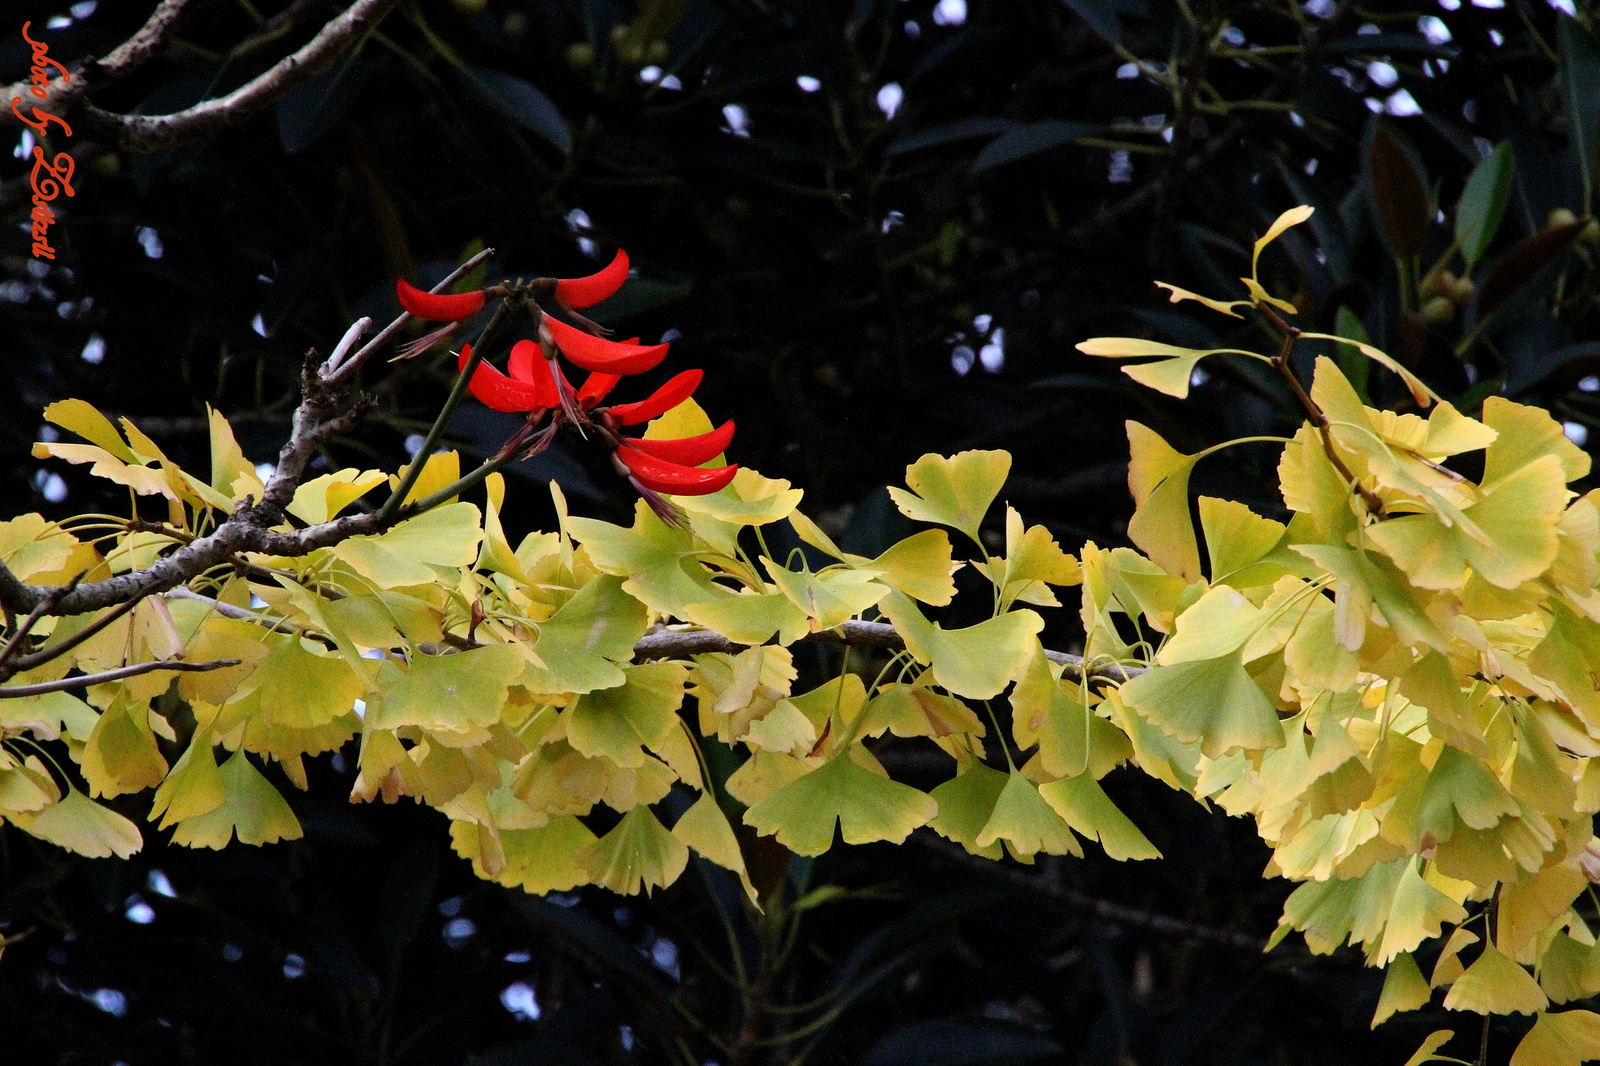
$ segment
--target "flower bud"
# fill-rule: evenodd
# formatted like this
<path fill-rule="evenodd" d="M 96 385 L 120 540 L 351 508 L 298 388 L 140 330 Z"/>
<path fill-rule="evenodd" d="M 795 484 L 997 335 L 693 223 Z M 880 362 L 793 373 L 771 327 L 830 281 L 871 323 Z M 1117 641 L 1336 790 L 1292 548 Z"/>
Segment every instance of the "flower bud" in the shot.
<path fill-rule="evenodd" d="M 1449 325 L 1454 320 L 1456 312 L 1455 304 L 1446 296 L 1436 296 L 1428 300 L 1423 306 L 1421 313 L 1424 320 L 1431 326 L 1440 327 Z"/>
<path fill-rule="evenodd" d="M 1571 209 L 1561 207 L 1551 210 L 1547 218 L 1546 229 L 1553 229 L 1571 224 L 1577 221 L 1577 216 Z"/>

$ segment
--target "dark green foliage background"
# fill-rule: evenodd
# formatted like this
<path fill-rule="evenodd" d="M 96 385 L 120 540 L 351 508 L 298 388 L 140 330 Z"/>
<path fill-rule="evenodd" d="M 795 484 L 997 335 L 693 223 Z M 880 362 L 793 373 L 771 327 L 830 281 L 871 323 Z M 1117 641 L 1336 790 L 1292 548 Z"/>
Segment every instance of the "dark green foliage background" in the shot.
<path fill-rule="evenodd" d="M 477 240 L 498 248 L 490 277 L 585 274 L 616 246 L 626 246 L 641 277 L 596 315 L 628 335 L 682 334 L 654 379 L 702 366 L 706 410 L 739 422 L 732 458 L 806 488 L 806 508 L 855 550 L 871 553 L 908 531 L 882 491 L 922 452 L 1006 447 L 1016 458 L 1007 498 L 1071 548 L 1126 543 L 1125 418 L 1146 422 L 1186 452 L 1238 435 L 1290 432 L 1301 415 L 1283 385 L 1241 362 L 1213 361 L 1184 405 L 1146 391 L 1071 346 L 1097 333 L 1144 335 L 1193 346 L 1270 344 L 1254 325 L 1169 307 L 1151 278 L 1234 297 L 1253 241 L 1281 210 L 1306 201 L 1319 213 L 1265 256 L 1263 278 L 1323 330 L 1347 307 L 1372 337 L 1466 410 L 1503 391 L 1592 430 L 1600 409 L 1584 378 L 1600 369 L 1600 305 L 1592 252 L 1569 235 L 1529 250 L 1555 207 L 1585 216 L 1600 97 L 1600 47 L 1541 1 L 1490 8 L 1214 0 L 969 0 L 960 25 L 937 25 L 929 0 L 646 0 L 637 7 L 594 0 L 410 0 L 340 65 L 239 130 L 154 155 L 89 151 L 54 236 L 60 257 L 42 272 L 19 225 L 0 230 L 0 514 L 122 512 L 128 502 L 75 469 L 30 458 L 43 404 L 73 395 L 134 419 L 179 460 L 205 470 L 204 404 L 226 411 L 253 461 L 270 461 L 284 437 L 306 348 L 329 349 L 352 316 L 393 314 L 392 279 L 436 280 Z M 1292 943 L 1265 957 L 1138 921 L 1097 918 L 1074 892 L 1254 938 L 1270 932 L 1287 885 L 1258 877 L 1268 855 L 1249 829 L 1127 770 L 1107 782 L 1167 859 L 1118 865 L 1096 855 L 1001 871 L 929 846 L 842 848 L 811 864 L 747 841 L 776 916 L 823 885 L 845 893 L 804 911 L 786 954 L 772 926 L 752 925 L 726 876 L 699 864 L 653 901 L 590 892 L 550 903 L 479 882 L 448 849 L 442 818 L 413 806 L 347 807 L 352 750 L 314 764 L 310 794 L 289 793 L 307 829 L 303 842 L 214 854 L 166 847 L 152 827 L 135 862 L 88 862 L 57 854 L 13 829 L 0 833 L 0 929 L 22 938 L 0 960 L 0 1059 L 20 1063 L 857 1063 L 868 1066 L 1044 1062 L 1203 1064 L 1402 1061 L 1430 1029 L 1456 1025 L 1462 1057 L 1477 1054 L 1477 1020 L 1424 1011 L 1367 1034 L 1381 979 L 1351 955 L 1314 959 Z M 278 48 L 226 63 L 227 51 L 287 4 L 197 0 L 159 60 L 94 99 L 103 108 L 164 113 L 236 87 L 333 15 L 316 2 Z M 1424 270 L 1448 249 L 1459 192 L 1482 154 L 1508 140 L 1516 167 L 1502 227 L 1475 279 L 1510 295 L 1425 319 L 1390 254 L 1397 226 L 1422 229 Z M 438 357 L 369 370 L 380 413 L 329 452 L 337 465 L 394 466 L 434 413 L 454 368 Z M 633 503 L 603 457 L 570 440 L 512 478 L 507 522 L 514 535 L 552 521 L 543 481 L 558 478 L 578 512 L 625 520 Z M 1200 465 L 1194 488 L 1278 513 L 1273 450 L 1253 445 Z M 102 0 L 98 11 L 44 37 L 60 59 L 105 54 L 143 21 L 151 3 Z M 654 24 L 681 88 L 648 87 L 612 45 L 614 26 Z M 12 27 L 66 13 L 49 4 L 5 5 L 0 78 L 23 76 L 28 53 Z M 452 427 L 464 451 L 493 452 L 515 423 L 472 406 Z M 927 787 L 947 772 L 945 759 L 909 745 L 882 754 L 901 777 Z M 1174 92 L 1122 68 L 1130 56 L 1179 72 L 1198 102 L 1175 127 Z M 980 314 L 1003 332 L 1003 367 L 956 373 L 951 351 L 997 342 L 973 326 Z M 497 997 L 517 980 L 536 986 L 541 1019 L 517 1020 Z M 26 220 L 22 162 L 3 167 L 6 223 Z M 1390 190 L 1411 181 L 1445 218 L 1406 218 Z M 1050 644 L 1070 649 L 1077 635 L 1072 610 L 1052 621 Z M 677 947 L 678 980 L 647 956 L 662 937 Z M 1400 407 L 1404 393 L 1374 371 L 1373 401 Z M 1519 1026 L 1491 1033 L 1491 1059 L 1504 1060 Z M 888 82 L 904 90 L 892 119 L 876 103 Z M 445 940 L 450 915 L 473 921 L 472 937 Z M 1450 41 L 1429 43 L 1419 17 L 1442 20 Z M 810 683 L 839 664 L 801 656 Z M 178 897 L 153 892 L 149 871 L 163 870 Z M 730 132 L 727 105 L 743 108 L 747 137 Z M 92 335 L 104 341 L 102 363 L 81 358 Z M 735 947 L 751 980 L 726 979 Z M 140 900 L 155 912 L 145 925 L 125 917 Z"/>

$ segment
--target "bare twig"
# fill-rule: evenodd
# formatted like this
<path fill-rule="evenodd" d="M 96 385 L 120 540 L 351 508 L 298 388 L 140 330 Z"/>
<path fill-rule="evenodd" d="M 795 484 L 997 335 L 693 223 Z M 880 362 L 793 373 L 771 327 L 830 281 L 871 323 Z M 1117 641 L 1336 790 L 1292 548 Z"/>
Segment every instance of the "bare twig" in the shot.
<path fill-rule="evenodd" d="M 0 650 L 0 679 L 14 675 L 26 666 L 7 667 L 17 655 L 35 624 L 44 616 L 50 612 L 62 597 L 77 587 L 84 575 L 80 573 L 72 578 L 67 585 L 60 587 L 56 594 L 47 596 L 39 602 L 20 623 L 11 637 Z"/>
<path fill-rule="evenodd" d="M 677 657 L 717 652 L 738 653 L 747 648 L 706 628 L 686 627 L 658 627 L 635 644 L 634 657 L 640 659 Z M 904 639 L 888 623 L 851 620 L 834 629 L 808 634 L 802 641 L 841 644 L 852 647 L 897 651 L 905 648 Z M 1112 663 L 1092 663 L 1087 667 L 1090 680 L 1125 681 L 1145 672 L 1143 668 Z M 1051 661 L 1066 666 L 1063 677 L 1070 682 L 1081 682 L 1085 664 L 1081 656 L 1047 649 L 1045 654 Z"/>
<path fill-rule="evenodd" d="M 238 665 L 242 661 L 234 658 L 199 663 L 154 661 L 132 665 L 98 673 L 21 686 L 0 687 L 0 699 L 20 698 L 62 691 L 78 689 L 157 671 L 196 672 L 210 671 Z"/>
<path fill-rule="evenodd" d="M 137 604 L 148 595 L 147 591 L 138 594 L 114 608 L 82 630 L 53 645 L 49 645 L 21 657 L 16 662 L 16 672 L 33 669 L 55 659 L 91 638 L 134 609 Z"/>
<path fill-rule="evenodd" d="M 172 114 L 156 116 L 111 113 L 85 103 L 81 111 L 87 133 L 111 141 L 129 151 L 155 152 L 216 134 L 245 122 L 331 66 L 360 38 L 370 31 L 398 4 L 400 0 L 358 0 L 326 25 L 302 48 L 281 60 L 269 70 L 227 94 Z"/>
<path fill-rule="evenodd" d="M 321 374 L 329 384 L 337 384 L 348 380 L 368 358 L 392 338 L 411 318 L 410 313 L 403 312 L 345 362 L 334 370 L 324 369 Z M 440 293 L 468 274 L 480 264 L 495 254 L 495 248 L 486 248 L 467 260 L 428 291 L 432 293 Z"/>
<path fill-rule="evenodd" d="M 326 380 L 337 370 L 354 345 L 371 326 L 372 322 L 371 317 L 363 317 L 351 325 L 339 342 L 325 364 L 319 371 L 319 375 Z"/>

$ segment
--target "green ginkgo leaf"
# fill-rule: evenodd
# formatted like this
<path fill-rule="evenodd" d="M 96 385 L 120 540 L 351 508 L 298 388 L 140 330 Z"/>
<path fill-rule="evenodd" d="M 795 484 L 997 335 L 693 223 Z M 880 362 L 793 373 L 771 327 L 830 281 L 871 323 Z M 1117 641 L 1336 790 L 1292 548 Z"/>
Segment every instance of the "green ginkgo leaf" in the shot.
<path fill-rule="evenodd" d="M 1485 490 L 1548 455 L 1557 456 L 1565 482 L 1575 481 L 1589 473 L 1592 461 L 1589 454 L 1566 437 L 1563 425 L 1541 408 L 1516 403 L 1501 396 L 1490 396 L 1484 400 L 1482 422 L 1496 433 L 1496 439 L 1487 446 L 1482 484 Z"/>
<path fill-rule="evenodd" d="M 995 802 L 990 818 L 973 841 L 980 848 L 990 847 L 1003 840 L 1015 855 L 1025 860 L 1037 853 L 1082 855 L 1081 847 L 1057 810 L 1041 796 L 1039 787 L 1014 769 L 1009 774 Z"/>
<path fill-rule="evenodd" d="M 1076 344 L 1077 350 L 1091 356 L 1119 358 L 1156 356 L 1161 358 L 1155 362 L 1122 366 L 1121 371 L 1135 381 L 1168 395 L 1182 399 L 1187 397 L 1196 364 L 1205 357 L 1216 354 L 1236 354 L 1260 358 L 1256 353 L 1228 348 L 1198 350 L 1185 348 L 1150 340 L 1121 337 L 1098 337 Z"/>
<path fill-rule="evenodd" d="M 1241 650 L 1265 624 L 1268 616 L 1240 592 L 1224 584 L 1209 589 L 1196 601 L 1176 617 L 1174 634 L 1161 647 L 1157 660 L 1163 665 L 1213 659 Z"/>
<path fill-rule="evenodd" d="M 1126 815 L 1116 807 L 1093 776 L 1086 773 L 1049 782 L 1039 787 L 1039 793 L 1071 828 L 1082 835 L 1101 844 L 1110 858 L 1117 861 L 1161 858 L 1161 853 Z"/>
<path fill-rule="evenodd" d="M 744 820 L 763 835 L 775 835 L 779 843 L 802 856 L 820 856 L 832 845 L 836 822 L 846 843 L 861 844 L 884 840 L 899 844 L 917 827 L 927 823 L 938 811 L 937 803 L 924 792 L 893 781 L 856 761 L 873 759 L 859 744 L 851 751 L 839 754 L 823 766 L 776 789 L 749 808 Z"/>
<path fill-rule="evenodd" d="M 875 580 L 870 572 L 835 567 L 819 573 L 790 571 L 768 559 L 762 559 L 773 581 L 792 603 L 814 621 L 818 629 L 832 629 L 853 618 L 877 603 L 891 591 L 890 587 Z"/>
<path fill-rule="evenodd" d="M 685 606 L 715 598 L 723 591 L 696 560 L 697 548 L 691 533 L 665 525 L 641 499 L 637 505 L 634 525 L 630 529 L 593 519 L 575 517 L 567 519 L 566 527 L 583 545 L 596 566 L 604 572 L 624 578 L 623 589 L 654 611 L 680 616 Z"/>
<path fill-rule="evenodd" d="M 1242 580 L 1243 572 L 1262 560 L 1278 546 L 1287 528 L 1283 524 L 1257 515 L 1242 503 L 1202 496 L 1199 500 L 1199 512 L 1211 569 L 1211 582 L 1215 584 L 1225 581 L 1237 588 L 1247 588 L 1254 584 L 1270 584 L 1278 574 L 1264 575 L 1278 568 L 1263 568 L 1263 579 Z"/>
<path fill-rule="evenodd" d="M 619 687 L 594 691 L 583 695 L 565 715 L 567 738 L 575 749 L 592 758 L 603 757 L 622 767 L 639 767 L 645 760 L 643 747 L 659 747 L 677 723 L 676 712 L 682 701 L 687 669 L 679 663 L 651 663 L 625 668 L 626 683 Z"/>
<path fill-rule="evenodd" d="M 977 543 L 981 523 L 1009 473 L 1011 462 L 1009 453 L 1001 451 L 966 451 L 949 458 L 927 454 L 907 468 L 906 481 L 909 491 L 890 485 L 888 492 L 902 513 L 915 520 L 948 526 L 962 531 Z"/>
<path fill-rule="evenodd" d="M 895 590 L 885 597 L 879 606 L 905 640 L 907 649 L 920 662 L 930 664 L 936 682 L 951 692 L 972 699 L 987 699 L 999 694 L 1026 663 L 1044 622 L 1040 616 L 1029 610 L 1012 611 L 967 628 L 947 631 L 926 619 L 907 596 Z"/>
<path fill-rule="evenodd" d="M 606 835 L 582 848 L 575 857 L 588 873 L 590 882 L 624 895 L 666 887 L 674 882 L 686 866 L 689 851 L 684 842 L 664 828 L 647 806 L 638 806 L 629 811 Z"/>
<path fill-rule="evenodd" d="M 481 534 L 479 509 L 472 503 L 458 502 L 438 507 L 400 523 L 380 536 L 352 536 L 327 550 L 379 587 L 384 589 L 429 583 L 436 578 L 432 566 L 458 568 L 471 564 L 477 557 Z"/>
<path fill-rule="evenodd" d="M 531 649 L 541 662 L 527 664 L 519 682 L 530 691 L 552 693 L 584 693 L 620 685 L 624 679 L 618 663 L 632 659 L 634 645 L 648 627 L 647 608 L 623 590 L 625 584 L 613 576 L 600 576 L 584 584 L 553 616 L 538 624 L 539 637 Z"/>
<path fill-rule="evenodd" d="M 178 822 L 173 833 L 174 843 L 192 847 L 205 847 L 221 850 L 236 833 L 240 844 L 259 845 L 285 839 L 299 839 L 304 835 L 300 823 L 282 796 L 253 765 L 243 750 L 238 750 L 221 766 L 220 773 L 227 792 L 227 800 L 213 811 Z"/>
<path fill-rule="evenodd" d="M 196 731 L 188 747 L 156 790 L 149 819 L 164 815 L 159 827 L 164 830 L 177 822 L 214 811 L 227 800 L 227 784 L 216 764 L 213 751 L 213 740 L 209 729 L 203 728 Z"/>
<path fill-rule="evenodd" d="M 974 761 L 955 777 L 940 784 L 930 794 L 938 806 L 937 814 L 927 824 L 939 834 L 962 845 L 968 852 L 995 859 L 1003 858 L 1003 846 L 997 841 L 982 847 L 975 842 L 989 822 L 1002 791 L 1010 781 L 1010 775 L 992 768 L 981 762 Z"/>
<path fill-rule="evenodd" d="M 509 887 L 519 887 L 530 893 L 540 895 L 551 892 L 569 890 L 591 880 L 587 868 L 578 861 L 578 855 L 597 838 L 574 816 L 552 815 L 543 827 L 520 830 L 501 830 L 498 834 L 501 866 L 498 873 L 491 876 L 483 862 L 480 827 L 472 822 L 453 820 L 450 827 L 452 844 L 457 853 L 472 861 L 478 875 Z"/>
<path fill-rule="evenodd" d="M 372 728 L 390 730 L 409 725 L 437 731 L 464 731 L 471 727 L 484 727 L 499 720 L 510 684 L 522 674 L 526 661 L 519 649 L 502 643 L 447 655 L 414 655 L 408 669 L 387 688 L 373 720 Z"/>
<path fill-rule="evenodd" d="M 720 595 L 715 599 L 689 604 L 680 609 L 679 615 L 689 621 L 706 627 L 739 644 L 759 645 L 769 641 L 776 634 L 780 644 L 789 645 L 810 631 L 810 622 L 805 612 L 783 590 L 764 593 L 745 592 L 735 595 Z"/>
<path fill-rule="evenodd" d="M 1199 743 L 1204 754 L 1214 759 L 1234 750 L 1258 751 L 1283 746 L 1284 738 L 1275 707 L 1245 669 L 1238 651 L 1214 658 L 1153 667 L 1122 685 L 1121 698 L 1127 706 L 1169 735 L 1184 743 Z"/>
<path fill-rule="evenodd" d="M 266 659 L 249 680 L 250 687 L 259 693 L 260 705 L 269 722 L 290 728 L 303 729 L 323 725 L 349 713 L 354 701 L 367 693 L 368 685 L 364 677 L 355 673 L 339 654 L 325 654 L 322 647 L 303 637 L 291 636 L 276 643 Z"/>

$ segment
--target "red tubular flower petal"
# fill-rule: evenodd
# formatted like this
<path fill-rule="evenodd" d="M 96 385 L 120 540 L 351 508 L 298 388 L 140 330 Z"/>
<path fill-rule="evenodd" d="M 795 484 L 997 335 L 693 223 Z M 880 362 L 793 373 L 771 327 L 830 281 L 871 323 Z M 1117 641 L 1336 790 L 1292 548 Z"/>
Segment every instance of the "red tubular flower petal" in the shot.
<path fill-rule="evenodd" d="M 507 377 L 491 366 L 480 362 L 469 384 L 472 394 L 491 409 L 504 412 L 521 412 L 538 410 L 554 405 L 546 400 L 544 389 Z M 458 359 L 458 372 L 464 371 L 471 357 L 471 344 L 463 346 Z"/>
<path fill-rule="evenodd" d="M 625 445 L 662 460 L 693 467 L 709 461 L 726 450 L 734 434 L 734 422 L 730 420 L 717 429 L 694 437 L 671 439 L 625 439 Z"/>
<path fill-rule="evenodd" d="M 585 308 L 600 302 L 617 292 L 628 277 L 629 260 L 625 251 L 619 249 L 611 264 L 595 274 L 581 278 L 557 279 L 554 298 L 569 308 Z"/>
<path fill-rule="evenodd" d="M 593 407 L 608 394 L 621 379 L 620 375 L 601 373 L 590 373 L 577 395 L 581 407 L 586 410 Z"/>
<path fill-rule="evenodd" d="M 678 495 L 705 495 L 719 491 L 731 482 L 738 469 L 736 464 L 713 469 L 686 466 L 660 459 L 625 445 L 617 449 L 616 455 L 640 483 L 657 492 Z"/>
<path fill-rule="evenodd" d="M 543 320 L 557 346 L 574 364 L 588 371 L 624 375 L 639 374 L 654 368 L 664 358 L 669 346 L 665 344 L 644 346 L 610 341 L 582 331 L 546 315 Z"/>
<path fill-rule="evenodd" d="M 487 297 L 483 290 L 459 294 L 434 294 L 417 289 L 403 279 L 398 279 L 396 283 L 397 296 L 403 309 L 414 317 L 430 321 L 458 321 L 469 317 L 484 307 Z"/>
<path fill-rule="evenodd" d="M 646 399 L 638 402 L 610 407 L 607 412 L 607 420 L 614 425 L 628 425 L 640 423 L 659 417 L 691 396 L 703 379 L 703 371 L 697 369 L 684 371 L 671 378 Z"/>
<path fill-rule="evenodd" d="M 541 406 L 549 408 L 559 405 L 560 392 L 551 372 L 550 362 L 544 358 L 542 351 L 536 342 L 524 339 L 515 343 L 511 351 L 507 368 L 512 380 L 540 389 Z"/>

